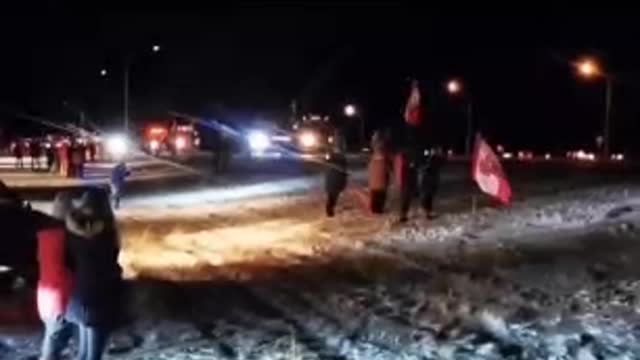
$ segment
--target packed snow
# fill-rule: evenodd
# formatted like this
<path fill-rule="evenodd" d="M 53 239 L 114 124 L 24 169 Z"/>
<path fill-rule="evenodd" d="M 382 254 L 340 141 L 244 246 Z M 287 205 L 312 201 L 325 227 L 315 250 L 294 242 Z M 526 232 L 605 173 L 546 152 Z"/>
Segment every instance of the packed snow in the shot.
<path fill-rule="evenodd" d="M 430 222 L 417 209 L 408 224 L 398 224 L 392 214 L 381 217 L 368 216 L 356 194 L 350 192 L 344 197 L 340 214 L 334 219 L 324 219 L 321 195 L 315 193 L 237 203 L 173 206 L 159 211 L 133 207 L 119 212 L 124 247 L 120 259 L 130 284 L 128 320 L 114 335 L 108 352 L 111 359 L 615 359 L 640 359 L 640 267 L 635 260 L 640 253 L 640 186 L 626 183 L 585 185 L 572 189 L 539 183 L 526 185 L 528 193 L 506 210 L 486 206 L 484 200 L 471 212 L 470 192 L 445 193 L 437 204 L 442 216 Z M 0 314 L 0 328 L 0 358 L 19 359 L 37 355 L 39 327 L 33 319 L 14 325 L 25 316 L 3 321 L 11 315 Z M 25 294 L 5 300 L 4 308 L 20 308 L 26 315 Z"/>

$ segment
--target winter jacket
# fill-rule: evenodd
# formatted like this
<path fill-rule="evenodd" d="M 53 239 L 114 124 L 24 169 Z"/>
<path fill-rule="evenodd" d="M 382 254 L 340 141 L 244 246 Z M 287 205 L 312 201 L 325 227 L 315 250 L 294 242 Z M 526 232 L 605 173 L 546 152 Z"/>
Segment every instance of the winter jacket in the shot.
<path fill-rule="evenodd" d="M 435 193 L 439 184 L 441 168 L 442 168 L 444 161 L 442 156 L 434 154 L 429 157 L 421 168 L 421 190 L 424 192 Z"/>
<path fill-rule="evenodd" d="M 343 153 L 333 153 L 329 155 L 326 166 L 325 183 L 325 188 L 328 193 L 340 193 L 346 188 L 347 182 L 347 165 L 346 158 Z"/>
<path fill-rule="evenodd" d="M 111 185 L 120 188 L 124 185 L 126 179 L 130 174 L 130 172 L 124 163 L 120 163 L 114 167 L 111 174 Z"/>
<path fill-rule="evenodd" d="M 63 226 L 44 229 L 37 233 L 38 245 L 39 278 L 37 289 L 37 299 L 38 311 L 42 320 L 53 319 L 63 315 L 68 304 L 72 286 L 72 282 L 71 275 L 65 263 L 65 232 Z"/>
<path fill-rule="evenodd" d="M 395 165 L 396 184 L 401 192 L 410 190 L 415 189 L 416 184 L 417 180 L 417 172 L 416 163 L 414 159 L 406 153 L 401 152 L 396 155 L 394 167 Z"/>
<path fill-rule="evenodd" d="M 66 235 L 63 221 L 71 206 L 72 196 L 71 192 L 60 192 L 55 197 L 51 214 L 53 219 L 49 220 L 47 226 L 43 226 L 37 234 L 38 245 L 37 255 L 39 267 L 39 277 L 37 289 L 37 301 L 39 314 L 42 320 L 53 319 L 64 314 L 69 301 L 72 285 L 71 274 L 66 261 Z M 39 219 L 43 219 L 40 223 L 45 221 L 42 214 Z"/>
<path fill-rule="evenodd" d="M 94 189 L 90 195 L 85 194 L 80 205 L 69 213 L 66 218 L 66 226 L 68 234 L 68 244 L 74 285 L 70 302 L 67 311 L 67 316 L 71 321 L 88 326 L 113 326 L 118 319 L 122 290 L 121 269 L 118 263 L 119 245 L 118 237 L 107 194 L 103 190 Z"/>
<path fill-rule="evenodd" d="M 388 188 L 391 168 L 390 159 L 387 153 L 383 151 L 374 153 L 369 163 L 369 190 L 376 191 L 385 190 Z"/>

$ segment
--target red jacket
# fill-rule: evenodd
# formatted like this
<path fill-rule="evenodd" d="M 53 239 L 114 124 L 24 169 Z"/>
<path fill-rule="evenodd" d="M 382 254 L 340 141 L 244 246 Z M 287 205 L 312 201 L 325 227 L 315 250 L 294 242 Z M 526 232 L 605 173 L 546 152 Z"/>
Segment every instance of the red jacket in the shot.
<path fill-rule="evenodd" d="M 394 165 L 395 179 L 396 185 L 400 191 L 410 191 L 415 188 L 417 179 L 415 164 L 411 162 L 411 161 L 406 154 L 399 153 L 395 157 L 394 161 Z"/>
<path fill-rule="evenodd" d="M 390 159 L 388 155 L 384 152 L 374 152 L 369 164 L 369 189 L 373 191 L 379 191 L 388 189 L 390 170 Z"/>
<path fill-rule="evenodd" d="M 61 227 L 59 228 L 51 228 L 42 230 L 37 233 L 38 245 L 39 278 L 37 292 L 37 299 L 38 309 L 41 319 L 49 319 L 57 317 L 63 314 L 68 304 L 72 286 L 71 274 L 65 263 L 65 229 Z"/>

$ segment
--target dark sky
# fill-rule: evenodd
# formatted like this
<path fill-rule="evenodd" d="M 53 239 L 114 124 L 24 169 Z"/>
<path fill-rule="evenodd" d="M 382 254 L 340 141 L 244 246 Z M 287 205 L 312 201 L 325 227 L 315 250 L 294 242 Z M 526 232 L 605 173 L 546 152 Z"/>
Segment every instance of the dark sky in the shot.
<path fill-rule="evenodd" d="M 184 11 L 134 10 L 100 12 L 88 9 L 67 9 L 61 5 L 39 12 L 3 12 L 0 28 L 3 49 L 0 61 L 0 112 L 10 120 L 12 112 L 22 112 L 62 121 L 76 116 L 61 104 L 65 101 L 85 110 L 90 118 L 102 124 L 115 123 L 121 115 L 123 63 L 127 58 L 131 65 L 132 116 L 138 120 L 173 110 L 199 115 L 233 118 L 277 117 L 287 113 L 290 100 L 298 98 L 304 109 L 336 114 L 347 101 L 358 104 L 371 127 L 399 124 L 411 76 L 421 80 L 431 132 L 441 143 L 462 146 L 464 124 L 463 101 L 449 98 L 443 92 L 443 83 L 453 75 L 463 80 L 474 105 L 476 118 L 482 131 L 493 141 L 533 149 L 591 146 L 604 118 L 604 82 L 577 78 L 570 62 L 584 54 L 595 54 L 612 74 L 617 74 L 613 95 L 613 141 L 616 148 L 632 146 L 639 129 L 638 87 L 635 81 L 640 72 L 640 54 L 636 43 L 640 29 L 631 15 L 501 15 L 479 16 L 438 13 L 395 5 L 253 5 Z M 160 44 L 163 51 L 153 55 L 151 45 Z M 110 72 L 104 79 L 98 75 L 102 67 Z"/>

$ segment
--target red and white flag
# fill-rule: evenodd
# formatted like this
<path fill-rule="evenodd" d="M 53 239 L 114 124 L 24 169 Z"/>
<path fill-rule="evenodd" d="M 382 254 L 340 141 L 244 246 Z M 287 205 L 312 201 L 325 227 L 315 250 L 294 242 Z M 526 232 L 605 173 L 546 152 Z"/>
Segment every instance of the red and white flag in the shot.
<path fill-rule="evenodd" d="M 512 192 L 511 187 L 504 173 L 498 158 L 491 148 L 480 135 L 477 135 L 472 162 L 472 176 L 474 180 L 478 185 L 482 191 L 495 198 L 500 201 L 503 205 L 507 205 L 511 202 Z"/>
<path fill-rule="evenodd" d="M 419 82 L 415 81 L 412 84 L 411 92 L 405 107 L 404 116 L 406 123 L 412 126 L 420 126 L 422 123 L 422 121 L 421 96 L 418 84 Z"/>

